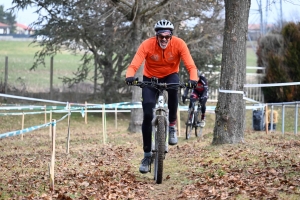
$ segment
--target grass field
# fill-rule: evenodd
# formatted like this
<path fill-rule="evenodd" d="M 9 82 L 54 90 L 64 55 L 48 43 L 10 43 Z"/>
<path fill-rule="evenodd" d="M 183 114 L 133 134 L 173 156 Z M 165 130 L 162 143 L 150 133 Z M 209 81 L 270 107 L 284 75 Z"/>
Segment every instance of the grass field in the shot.
<path fill-rule="evenodd" d="M 155 184 L 152 172 L 144 175 L 137 172 L 143 154 L 142 149 L 142 138 L 140 133 L 131 134 L 127 130 L 129 113 L 119 114 L 117 129 L 115 126 L 113 114 L 108 114 L 107 133 L 107 143 L 103 145 L 102 119 L 100 114 L 89 114 L 87 125 L 79 114 L 72 114 L 70 130 L 70 153 L 66 154 L 67 119 L 57 123 L 56 134 L 55 184 L 53 193 L 49 188 L 50 183 L 48 166 L 51 156 L 51 139 L 49 135 L 49 127 L 25 134 L 23 140 L 18 136 L 0 139 L 0 199 L 157 199 L 250 199 L 282 199 L 295 200 L 300 198 L 300 156 L 299 149 L 300 145 L 299 136 L 287 131 L 284 136 L 278 131 L 267 134 L 263 132 L 254 132 L 251 127 L 251 112 L 247 112 L 247 118 L 244 143 L 232 145 L 211 146 L 214 121 L 214 114 L 207 114 L 207 124 L 203 132 L 203 137 L 197 138 L 193 135 L 188 141 L 184 136 L 184 127 L 185 114 L 181 114 L 181 132 L 178 145 L 170 147 L 164 163 L 164 170 L 163 183 L 159 185 Z M 0 118 L 1 125 L 0 132 L 18 129 L 21 125 L 21 117 L 12 116 Z M 25 127 L 44 123 L 44 115 L 36 115 L 25 118 Z M 64 114 L 54 114 L 53 118 L 60 119 Z"/>
<path fill-rule="evenodd" d="M 2 67 L 0 69 L 0 82 L 4 80 L 4 75 L 5 57 L 8 57 L 8 85 L 19 85 L 26 84 L 26 89 L 30 92 L 38 92 L 42 91 L 49 90 L 50 86 L 50 57 L 45 60 L 46 67 L 40 66 L 34 71 L 30 71 L 34 61 L 34 55 L 40 48 L 32 45 L 27 41 L 0 41 L 0 62 Z M 67 52 L 63 52 L 55 56 L 53 62 L 53 87 L 57 88 L 62 87 L 63 84 L 59 77 L 68 76 L 72 76 L 72 72 L 75 72 L 78 67 L 80 63 L 80 56 L 75 56 Z"/>

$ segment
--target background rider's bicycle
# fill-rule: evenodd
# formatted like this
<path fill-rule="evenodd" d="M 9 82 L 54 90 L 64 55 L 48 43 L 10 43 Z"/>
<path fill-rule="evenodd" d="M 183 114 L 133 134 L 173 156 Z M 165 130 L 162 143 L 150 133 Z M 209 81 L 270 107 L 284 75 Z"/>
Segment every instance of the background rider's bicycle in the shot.
<path fill-rule="evenodd" d="M 163 173 L 163 162 L 165 158 L 165 155 L 168 151 L 169 124 L 169 110 L 165 100 L 168 99 L 164 97 L 164 90 L 171 89 L 184 88 L 186 84 L 180 83 L 158 83 L 158 79 L 152 77 L 152 81 L 145 82 L 134 81 L 134 85 L 142 88 L 145 87 L 152 87 L 158 90 L 158 95 L 156 107 L 153 109 L 152 132 L 152 144 L 151 148 L 152 154 L 152 161 L 150 165 L 154 162 L 154 179 L 158 185 L 159 184 L 162 183 Z M 150 173 L 151 171 L 151 165 L 150 167 Z"/>
<path fill-rule="evenodd" d="M 200 126 L 198 122 L 199 122 L 201 115 L 201 104 L 198 97 L 196 100 L 192 101 L 191 102 L 191 106 L 188 111 L 188 117 L 186 123 L 186 139 L 189 139 L 193 130 L 194 128 L 195 130 L 195 135 L 196 137 L 200 137 L 202 135 L 202 131 L 203 127 Z"/>

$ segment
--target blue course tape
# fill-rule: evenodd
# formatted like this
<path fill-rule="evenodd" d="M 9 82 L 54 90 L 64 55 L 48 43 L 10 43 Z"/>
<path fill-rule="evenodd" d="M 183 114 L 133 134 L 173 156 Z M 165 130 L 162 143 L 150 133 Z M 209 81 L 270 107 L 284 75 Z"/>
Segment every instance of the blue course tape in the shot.
<path fill-rule="evenodd" d="M 65 104 L 68 102 L 64 102 L 49 100 L 34 98 L 32 98 L 20 96 L 5 94 L 0 93 L 0 96 L 10 98 L 20 99 L 27 100 L 35 101 L 44 102 L 52 103 L 61 104 Z"/>
<path fill-rule="evenodd" d="M 0 134 L 0 139 L 8 137 L 15 136 L 29 132 L 45 127 L 49 126 L 52 122 L 50 122 L 45 124 L 44 124 L 36 126 L 35 126 L 21 130 L 9 132 L 8 133 Z"/>
<path fill-rule="evenodd" d="M 12 105 L 8 106 L 0 106 L 0 110 L 45 110 L 46 107 L 46 110 L 68 110 L 67 106 L 43 106 L 25 105 L 21 105 L 23 106 L 17 105 L 14 106 Z M 141 108 L 141 102 L 132 102 L 134 103 L 128 102 L 122 102 L 120 103 L 104 104 L 104 108 L 107 109 L 116 109 L 114 108 L 120 109 L 137 108 Z M 70 110 L 80 110 L 84 108 L 91 109 L 103 108 L 103 104 L 93 104 L 95 105 L 83 106 L 71 106 Z"/>
<path fill-rule="evenodd" d="M 1 134 L 0 135 L 0 139 L 8 137 L 15 136 L 30 132 L 41 128 L 46 127 L 50 125 L 55 126 L 56 124 L 57 123 L 61 121 L 66 118 L 69 114 L 68 114 L 64 116 L 60 119 L 53 123 L 51 122 L 49 122 L 45 124 L 35 126 L 31 127 L 21 130 L 14 131 Z"/>

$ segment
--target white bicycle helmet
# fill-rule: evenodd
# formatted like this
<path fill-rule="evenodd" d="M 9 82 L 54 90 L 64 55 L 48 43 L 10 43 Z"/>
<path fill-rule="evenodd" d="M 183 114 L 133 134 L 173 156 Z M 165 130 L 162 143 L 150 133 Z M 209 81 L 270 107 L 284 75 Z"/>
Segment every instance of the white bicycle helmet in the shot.
<path fill-rule="evenodd" d="M 171 31 L 175 30 L 174 29 L 174 25 L 170 22 L 171 21 L 165 20 L 164 19 L 159 21 L 155 24 L 154 29 L 156 31 L 160 29 L 167 29 Z"/>

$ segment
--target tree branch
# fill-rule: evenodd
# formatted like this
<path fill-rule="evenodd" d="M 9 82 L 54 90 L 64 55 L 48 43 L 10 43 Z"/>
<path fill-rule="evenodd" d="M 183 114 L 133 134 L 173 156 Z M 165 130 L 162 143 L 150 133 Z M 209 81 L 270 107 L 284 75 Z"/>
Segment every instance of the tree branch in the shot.
<path fill-rule="evenodd" d="M 112 4 L 116 6 L 117 10 L 121 12 L 124 16 L 126 16 L 127 19 L 131 21 L 132 19 L 132 6 L 126 2 L 122 0 L 110 0 Z M 125 4 L 123 5 L 120 4 Z"/>
<path fill-rule="evenodd" d="M 154 14 L 160 12 L 158 11 L 162 10 L 164 5 L 166 5 L 172 1 L 174 0 L 164 0 L 158 4 L 156 4 L 156 5 L 146 9 L 140 12 L 140 15 L 145 15 L 146 17 L 146 13 L 149 12 L 150 12 L 149 15 L 153 16 Z"/>

